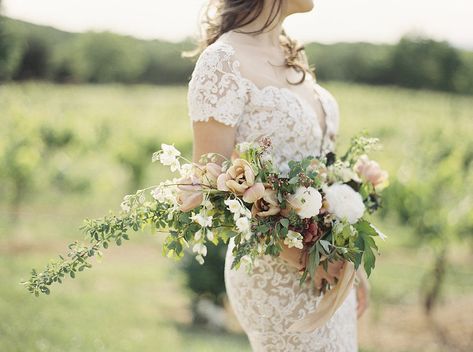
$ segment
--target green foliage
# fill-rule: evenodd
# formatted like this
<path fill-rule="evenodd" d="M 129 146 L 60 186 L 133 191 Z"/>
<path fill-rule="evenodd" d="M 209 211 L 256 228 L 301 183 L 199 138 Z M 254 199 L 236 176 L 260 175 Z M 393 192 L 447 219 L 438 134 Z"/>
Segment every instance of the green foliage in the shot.
<path fill-rule="evenodd" d="M 168 209 L 160 203 L 154 203 L 154 206 L 145 206 L 137 208 L 134 212 L 117 215 L 111 215 L 98 219 L 91 220 L 87 219 L 81 229 L 85 233 L 87 241 L 85 245 L 75 241 L 68 246 L 69 250 L 66 258 L 60 255 L 58 260 L 51 261 L 42 272 L 38 273 L 34 268 L 31 273 L 31 278 L 27 281 L 21 282 L 29 291 L 37 296 L 41 293 L 50 294 L 49 286 L 56 282 L 61 283 L 66 275 L 75 278 L 77 273 L 93 266 L 89 263 L 90 257 L 98 256 L 102 256 L 100 249 L 107 249 L 110 243 L 114 242 L 117 246 L 121 245 L 123 240 L 129 240 L 128 231 L 140 231 L 147 225 L 154 224 L 158 229 L 162 223 L 153 222 L 156 218 L 161 219 Z"/>
<path fill-rule="evenodd" d="M 443 286 L 450 248 L 458 241 L 473 243 L 473 198 L 467 187 L 473 182 L 472 143 L 464 143 L 471 136 L 471 131 L 456 130 L 452 136 L 446 130 L 435 130 L 419 140 L 419 146 L 423 152 L 422 159 L 413 155 L 404 162 L 403 168 L 405 173 L 410 174 L 410 170 L 415 170 L 415 176 L 404 177 L 396 181 L 386 193 L 386 203 L 385 212 L 395 214 L 399 220 L 412 228 L 416 236 L 416 241 L 433 249 L 435 255 L 431 269 L 424 277 L 422 289 L 426 311 L 430 313 L 438 300 Z M 454 258 L 456 253 L 451 253 Z"/>
<path fill-rule="evenodd" d="M 391 63 L 391 82 L 398 85 L 415 88 L 424 88 L 459 92 L 460 88 L 457 83 L 464 64 L 458 51 L 446 42 L 438 42 L 427 38 L 407 36 L 403 38 L 394 49 L 390 59 Z"/>
<path fill-rule="evenodd" d="M 224 273 L 225 257 L 227 246 L 220 242 L 217 246 L 211 245 L 207 247 L 208 251 L 203 265 L 200 265 L 193 256 L 188 255 L 184 257 L 181 267 L 185 274 L 186 285 L 195 295 L 195 299 L 202 295 L 208 297 L 217 304 L 223 305 L 223 297 L 225 292 Z"/>
<path fill-rule="evenodd" d="M 81 34 L 68 33 L 48 27 L 35 25 L 2 17 L 0 28 L 0 64 L 0 79 L 49 79 L 58 82 L 115 82 L 130 83 L 141 82 L 157 84 L 184 84 L 188 82 L 194 65 L 193 60 L 182 57 L 181 53 L 191 49 L 196 45 L 189 40 L 173 43 L 158 40 L 146 41 L 106 32 L 89 32 Z M 407 34 L 395 45 L 378 45 L 366 43 L 341 43 L 330 45 L 307 43 L 305 47 L 310 63 L 316 67 L 319 80 L 334 80 L 372 84 L 395 85 L 408 87 L 456 92 L 464 94 L 473 94 L 473 56 L 471 52 L 459 50 L 446 43 Z"/>
<path fill-rule="evenodd" d="M 127 83 L 136 82 L 143 70 L 144 59 L 142 43 L 134 39 L 106 32 L 101 33 L 89 32 L 75 38 L 74 42 L 71 43 L 63 62 L 68 64 L 73 73 L 73 79 L 76 81 L 82 81 L 96 83 L 117 82 L 122 82 Z"/>

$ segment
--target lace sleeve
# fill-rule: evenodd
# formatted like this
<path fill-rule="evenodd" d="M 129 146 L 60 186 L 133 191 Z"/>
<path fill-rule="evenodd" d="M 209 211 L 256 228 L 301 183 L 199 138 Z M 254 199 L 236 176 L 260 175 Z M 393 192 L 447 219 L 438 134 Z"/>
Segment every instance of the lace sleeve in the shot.
<path fill-rule="evenodd" d="M 189 117 L 194 121 L 207 121 L 211 117 L 224 124 L 232 126 L 236 126 L 239 121 L 245 107 L 246 101 L 246 93 L 244 83 L 239 72 L 239 62 L 233 58 L 233 52 L 230 47 L 224 46 L 219 46 L 215 43 L 204 49 L 197 61 L 188 86 L 187 100 Z"/>

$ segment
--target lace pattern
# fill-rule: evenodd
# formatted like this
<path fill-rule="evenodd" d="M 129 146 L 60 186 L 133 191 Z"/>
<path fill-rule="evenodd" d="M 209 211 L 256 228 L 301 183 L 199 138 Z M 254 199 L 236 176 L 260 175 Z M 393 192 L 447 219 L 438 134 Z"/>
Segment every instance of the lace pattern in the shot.
<path fill-rule="evenodd" d="M 236 127 L 236 142 L 255 141 L 265 136 L 271 137 L 276 165 L 284 172 L 288 170 L 287 161 L 299 160 L 309 155 L 316 156 L 322 151 L 334 150 L 333 138 L 338 131 L 339 117 L 338 104 L 331 94 L 314 81 L 312 83 L 325 113 L 326 133 L 327 138 L 323 138 L 323 134 L 316 112 L 306 101 L 289 89 L 270 86 L 260 88 L 239 73 L 240 62 L 235 59 L 235 49 L 229 44 L 218 40 L 203 51 L 198 60 L 189 83 L 188 98 L 189 115 L 192 121 L 207 121 L 210 117 L 224 124 Z M 255 352 L 353 352 L 357 351 L 356 299 L 354 290 L 328 323 L 311 333 L 287 333 L 287 328 L 294 322 L 314 310 L 320 299 L 316 297 L 313 287 L 306 285 L 299 287 L 299 273 L 279 258 L 264 256 L 251 274 L 247 274 L 243 264 L 238 270 L 230 269 L 233 258 L 232 251 L 234 244 L 231 240 L 226 253 L 225 270 L 225 283 L 230 303 Z M 314 79 L 309 74 L 307 79 Z"/>
<path fill-rule="evenodd" d="M 316 83 L 309 74 L 306 79 L 312 79 L 314 91 L 319 95 L 321 103 L 326 114 L 325 119 L 327 125 L 326 138 L 322 139 L 323 132 L 320 126 L 317 115 L 311 106 L 303 99 L 289 89 L 272 86 L 258 87 L 250 80 L 242 76 L 239 69 L 240 62 L 235 59 L 234 48 L 227 43 L 217 41 L 205 49 L 198 59 L 189 84 L 188 97 L 189 118 L 195 121 L 206 121 L 211 117 L 220 122 L 232 126 L 237 126 L 236 143 L 254 141 L 266 136 L 272 139 L 276 164 L 280 167 L 282 172 L 288 171 L 287 162 L 292 159 L 299 160 L 309 155 L 317 156 L 322 151 L 330 150 L 334 147 L 332 138 L 337 134 L 339 120 L 339 111 L 337 102 L 329 92 Z"/>

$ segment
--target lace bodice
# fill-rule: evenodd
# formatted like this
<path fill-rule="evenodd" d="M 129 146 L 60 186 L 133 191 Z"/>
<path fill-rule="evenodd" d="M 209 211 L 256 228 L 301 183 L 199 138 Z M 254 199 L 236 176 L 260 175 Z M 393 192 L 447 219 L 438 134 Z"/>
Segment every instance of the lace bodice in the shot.
<path fill-rule="evenodd" d="M 236 59 L 235 50 L 229 43 L 218 40 L 203 51 L 198 60 L 189 83 L 188 98 L 189 117 L 194 121 L 206 121 L 212 118 L 226 125 L 236 127 L 236 142 L 255 141 L 264 136 L 271 138 L 275 163 L 283 173 L 288 171 L 288 160 L 299 160 L 309 155 L 318 156 L 322 151 L 333 150 L 334 138 L 338 131 L 339 117 L 338 105 L 332 95 L 318 84 L 310 75 L 306 76 L 325 113 L 325 131 L 321 128 L 320 117 L 310 103 L 290 89 L 269 85 L 261 88 L 240 73 L 240 61 Z M 356 299 L 353 291 L 332 318 L 322 327 L 310 333 L 288 332 L 288 327 L 314 310 L 320 299 L 310 285 L 299 287 L 300 274 L 278 257 L 263 256 L 252 274 L 248 274 L 243 264 L 238 270 L 230 269 L 233 258 L 234 243 L 231 239 L 227 250 L 225 264 L 225 285 L 230 303 L 255 352 L 357 352 Z"/>
<path fill-rule="evenodd" d="M 206 121 L 211 117 L 220 122 L 232 126 L 237 126 L 236 143 L 247 141 L 255 141 L 264 136 L 271 138 L 273 145 L 273 151 L 275 162 L 283 172 L 287 171 L 287 162 L 292 159 L 299 160 L 309 155 L 316 156 L 320 154 L 322 150 L 333 150 L 333 140 L 338 130 L 339 118 L 339 109 L 336 101 L 329 92 L 316 83 L 311 75 L 306 75 L 306 79 L 311 80 L 314 93 L 318 95 L 325 114 L 326 131 L 323 131 L 314 108 L 305 100 L 288 88 L 282 88 L 270 85 L 260 88 L 249 79 L 242 76 L 240 72 L 240 63 L 235 57 L 235 49 L 230 44 L 220 41 L 216 41 L 202 52 L 197 62 L 189 83 L 188 98 L 189 117 L 195 121 Z"/>

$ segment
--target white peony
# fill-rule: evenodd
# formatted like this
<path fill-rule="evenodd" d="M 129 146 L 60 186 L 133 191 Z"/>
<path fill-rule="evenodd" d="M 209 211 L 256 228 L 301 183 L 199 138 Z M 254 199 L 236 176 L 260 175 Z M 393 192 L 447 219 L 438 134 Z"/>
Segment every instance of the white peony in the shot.
<path fill-rule="evenodd" d="M 346 219 L 351 224 L 356 223 L 363 215 L 365 211 L 365 207 L 361 195 L 346 184 L 334 184 L 325 189 L 327 204 L 328 202 L 328 211 L 340 219 Z"/>
<path fill-rule="evenodd" d="M 290 230 L 289 229 L 287 236 L 284 240 L 284 244 L 285 244 L 290 248 L 295 247 L 301 249 L 303 249 L 303 237 L 300 233 Z"/>
<path fill-rule="evenodd" d="M 296 212 L 301 218 L 310 218 L 319 214 L 320 209 L 322 206 L 322 196 L 315 188 L 311 187 L 299 187 L 294 194 L 289 197 L 288 201 L 290 205 Z"/>

